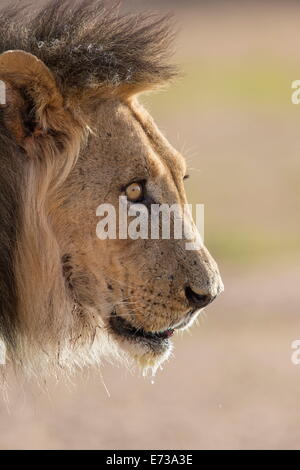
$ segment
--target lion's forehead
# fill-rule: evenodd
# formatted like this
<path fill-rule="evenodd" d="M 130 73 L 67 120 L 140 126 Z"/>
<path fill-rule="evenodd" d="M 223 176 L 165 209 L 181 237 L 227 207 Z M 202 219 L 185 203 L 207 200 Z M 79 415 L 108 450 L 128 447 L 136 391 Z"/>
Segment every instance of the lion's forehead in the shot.
<path fill-rule="evenodd" d="M 137 177 L 146 177 L 158 179 L 161 177 L 169 177 L 176 180 L 181 180 L 186 171 L 186 163 L 184 158 L 169 142 L 163 135 L 147 111 L 135 100 L 131 102 L 125 103 L 116 100 L 105 103 L 99 107 L 99 112 L 97 122 L 97 133 L 102 145 L 117 162 L 120 166 L 120 170 L 124 171 L 124 175 L 134 172 Z"/>

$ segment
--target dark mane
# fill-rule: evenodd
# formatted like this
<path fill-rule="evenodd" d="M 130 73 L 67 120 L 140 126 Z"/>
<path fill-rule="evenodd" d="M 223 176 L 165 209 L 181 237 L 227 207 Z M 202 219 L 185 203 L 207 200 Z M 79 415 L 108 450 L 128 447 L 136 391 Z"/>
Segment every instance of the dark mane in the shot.
<path fill-rule="evenodd" d="M 17 234 L 20 227 L 20 193 L 22 185 L 22 174 L 24 170 L 24 164 L 21 152 L 17 145 L 13 145 L 4 126 L 0 123 L 0 146 L 1 150 L 0 161 L 0 218 L 1 222 L 0 237 L 0 340 L 5 339 L 6 343 L 12 347 L 15 345 L 15 334 L 17 327 L 17 298 L 15 281 L 14 262 L 14 252 L 17 238 Z"/>
<path fill-rule="evenodd" d="M 71 87 L 83 88 L 101 83 L 116 86 L 124 83 L 131 84 L 155 85 L 170 79 L 176 74 L 176 68 L 167 62 L 170 55 L 170 47 L 173 37 L 173 30 L 168 17 L 154 14 L 120 14 L 118 4 L 108 6 L 101 0 L 80 0 L 76 2 L 69 0 L 54 0 L 36 10 L 36 6 L 28 8 L 7 7 L 0 12 L 0 53 L 13 49 L 21 49 L 37 56 L 52 70 L 60 86 L 64 88 Z"/>

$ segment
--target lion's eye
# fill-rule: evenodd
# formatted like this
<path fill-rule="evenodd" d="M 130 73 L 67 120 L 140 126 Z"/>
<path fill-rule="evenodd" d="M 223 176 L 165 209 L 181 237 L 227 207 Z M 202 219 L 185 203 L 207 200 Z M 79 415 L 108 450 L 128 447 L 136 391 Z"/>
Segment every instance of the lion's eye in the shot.
<path fill-rule="evenodd" d="M 143 187 L 141 183 L 134 182 L 132 183 L 126 187 L 125 192 L 127 197 L 129 201 L 135 202 L 140 201 L 143 199 Z"/>

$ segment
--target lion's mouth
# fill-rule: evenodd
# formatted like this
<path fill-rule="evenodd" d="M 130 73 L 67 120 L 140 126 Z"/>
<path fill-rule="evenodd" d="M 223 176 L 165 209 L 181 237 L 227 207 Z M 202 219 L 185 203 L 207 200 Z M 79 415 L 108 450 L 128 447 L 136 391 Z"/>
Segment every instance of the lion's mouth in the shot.
<path fill-rule="evenodd" d="M 154 351 L 159 352 L 168 348 L 169 344 L 169 338 L 174 334 L 174 328 L 169 328 L 163 331 L 153 332 L 147 331 L 141 328 L 136 328 L 123 318 L 117 315 L 115 311 L 111 314 L 109 322 L 112 332 L 118 336 L 128 340 L 149 346 Z"/>

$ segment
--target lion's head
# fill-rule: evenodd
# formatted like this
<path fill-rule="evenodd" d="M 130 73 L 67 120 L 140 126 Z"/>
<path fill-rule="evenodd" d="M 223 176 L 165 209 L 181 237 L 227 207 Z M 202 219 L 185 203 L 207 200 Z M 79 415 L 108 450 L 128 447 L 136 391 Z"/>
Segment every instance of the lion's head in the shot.
<path fill-rule="evenodd" d="M 186 168 L 184 158 L 167 142 L 137 99 L 137 94 L 162 84 L 174 77 L 174 69 L 165 63 L 171 33 L 167 20 L 151 16 L 117 16 L 111 11 L 105 11 L 97 1 L 86 1 L 71 9 L 71 2 L 52 2 L 25 25 L 16 15 L 3 13 L 0 37 L 0 78 L 5 85 L 6 99 L 0 110 L 0 137 L 1 141 L 0 170 L 1 261 L 0 272 L 0 335 L 6 347 L 8 361 L 28 367 L 72 367 L 100 361 L 103 356 L 113 353 L 136 359 L 141 365 L 155 367 L 168 356 L 171 349 L 170 337 L 174 331 L 191 325 L 201 309 L 210 303 L 223 289 L 217 266 L 205 247 L 194 250 L 186 250 L 182 239 L 159 237 L 155 239 L 109 238 L 101 241 L 96 234 L 98 205 L 106 203 L 118 208 L 120 195 L 126 196 L 129 205 L 140 204 L 150 210 L 151 204 L 178 204 L 181 208 L 186 202 L 184 183 Z"/>

